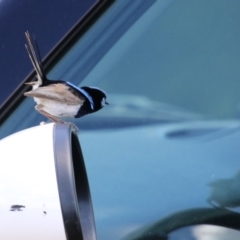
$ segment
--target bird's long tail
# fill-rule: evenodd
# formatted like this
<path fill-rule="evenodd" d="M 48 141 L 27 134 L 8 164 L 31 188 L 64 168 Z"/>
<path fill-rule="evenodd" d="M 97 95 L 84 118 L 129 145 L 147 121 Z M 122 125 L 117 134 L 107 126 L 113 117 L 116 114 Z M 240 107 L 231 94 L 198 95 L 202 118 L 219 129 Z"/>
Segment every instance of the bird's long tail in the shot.
<path fill-rule="evenodd" d="M 33 85 L 37 83 L 38 86 L 40 86 L 44 84 L 47 80 L 43 70 L 41 58 L 38 46 L 36 41 L 34 37 L 33 39 L 28 31 L 24 33 L 26 34 L 25 35 L 27 40 L 27 44 L 25 44 L 26 49 L 28 53 L 30 59 L 37 74 L 37 76 L 38 82 L 31 82 L 25 84 Z"/>

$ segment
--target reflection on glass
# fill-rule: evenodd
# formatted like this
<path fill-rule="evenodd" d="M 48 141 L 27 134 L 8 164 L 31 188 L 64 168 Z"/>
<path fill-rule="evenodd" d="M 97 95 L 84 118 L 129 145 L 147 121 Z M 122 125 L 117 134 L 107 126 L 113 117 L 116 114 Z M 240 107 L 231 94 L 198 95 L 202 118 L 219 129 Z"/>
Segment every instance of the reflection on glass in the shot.
<path fill-rule="evenodd" d="M 145 226 L 184 209 L 205 208 L 215 210 L 207 201 L 210 186 L 212 191 L 209 201 L 223 207 L 228 207 L 239 204 L 239 196 L 232 193 L 239 190 L 238 176 L 233 177 L 239 167 L 240 154 L 239 150 L 240 136 L 239 108 L 240 98 L 240 80 L 239 15 L 240 1 L 211 0 L 205 1 L 179 0 L 139 1 L 116 0 L 113 4 L 83 37 L 59 61 L 48 74 L 49 79 L 63 79 L 78 85 L 94 85 L 103 89 L 109 94 L 109 106 L 96 113 L 73 121 L 80 129 L 79 136 L 86 164 L 93 198 L 93 202 L 99 239 L 120 239 L 136 228 Z M 27 127 L 36 125 L 45 119 L 34 110 L 34 102 L 27 98 L 0 128 L 0 138 Z M 193 238 L 197 238 L 197 233 L 191 233 Z M 233 192 L 229 188 L 229 182 L 233 186 Z M 227 195 L 222 193 L 227 189 Z"/>
<path fill-rule="evenodd" d="M 196 240 L 239 240 L 240 238 L 240 232 L 232 229 L 217 226 L 209 225 L 200 225 L 192 228 L 192 233 Z"/>
<path fill-rule="evenodd" d="M 236 230 L 224 227 L 212 225 L 207 225 L 203 224 L 205 225 L 199 225 L 181 228 L 182 229 L 178 229 L 168 235 L 168 240 L 239 240 L 240 238 L 240 232 Z"/>
<path fill-rule="evenodd" d="M 208 184 L 211 188 L 211 195 L 208 200 L 211 205 L 215 207 L 216 207 L 215 203 L 219 207 L 223 208 L 227 207 L 231 208 L 240 206 L 240 173 L 239 171 L 236 175 L 231 178 L 222 179 L 218 179 Z"/>

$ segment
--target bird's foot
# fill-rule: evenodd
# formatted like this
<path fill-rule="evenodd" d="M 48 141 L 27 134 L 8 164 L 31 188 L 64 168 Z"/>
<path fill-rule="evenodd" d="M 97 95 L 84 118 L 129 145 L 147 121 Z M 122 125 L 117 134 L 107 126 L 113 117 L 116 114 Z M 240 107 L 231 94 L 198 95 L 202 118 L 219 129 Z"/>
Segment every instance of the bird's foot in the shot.
<path fill-rule="evenodd" d="M 75 123 L 70 122 L 63 122 L 63 124 L 67 124 L 73 127 L 74 130 L 77 134 L 79 131 L 78 127 L 74 124 Z"/>

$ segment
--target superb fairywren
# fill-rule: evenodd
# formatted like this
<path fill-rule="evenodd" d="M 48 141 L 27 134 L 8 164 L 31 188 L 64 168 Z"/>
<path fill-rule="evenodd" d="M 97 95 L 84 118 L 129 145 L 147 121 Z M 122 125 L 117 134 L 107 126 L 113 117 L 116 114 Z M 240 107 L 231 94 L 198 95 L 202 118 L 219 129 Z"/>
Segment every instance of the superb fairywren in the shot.
<path fill-rule="evenodd" d="M 37 81 L 31 82 L 25 83 L 32 86 L 32 90 L 24 93 L 25 96 L 32 97 L 37 104 L 35 108 L 38 112 L 54 122 L 64 123 L 63 118 L 69 118 L 67 117 L 77 118 L 81 117 L 87 114 L 95 112 L 101 109 L 106 104 L 108 104 L 106 100 L 107 97 L 104 91 L 96 87 L 78 87 L 69 82 L 61 80 L 51 80 L 47 79 L 43 69 L 42 63 L 38 47 L 36 41 L 30 35 L 28 31 L 25 33 L 28 44 L 25 45 L 29 56 L 35 70 L 37 74 Z"/>

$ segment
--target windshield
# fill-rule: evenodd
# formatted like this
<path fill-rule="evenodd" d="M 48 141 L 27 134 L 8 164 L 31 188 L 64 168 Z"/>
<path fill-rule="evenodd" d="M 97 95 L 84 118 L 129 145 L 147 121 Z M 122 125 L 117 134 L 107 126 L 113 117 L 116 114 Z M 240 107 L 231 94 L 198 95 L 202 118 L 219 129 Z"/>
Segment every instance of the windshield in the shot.
<path fill-rule="evenodd" d="M 74 120 L 80 131 L 79 135 L 90 183 L 99 239 L 121 239 L 134 230 L 141 228 L 160 220 L 169 215 L 185 209 L 208 208 L 233 208 L 238 212 L 240 204 L 239 187 L 239 149 L 240 133 L 239 128 L 240 76 L 239 19 L 240 1 L 211 0 L 207 1 L 169 0 L 141 0 L 135 1 L 117 0 L 79 40 L 56 64 L 48 74 L 48 79 L 63 79 L 79 86 L 96 86 L 107 92 L 109 105 L 96 113 Z M 25 99 L 0 128 L 1 138 L 19 130 L 38 124 L 46 119 L 34 110 L 35 104 L 32 99 Z M 225 179 L 231 186 L 225 185 Z"/>

